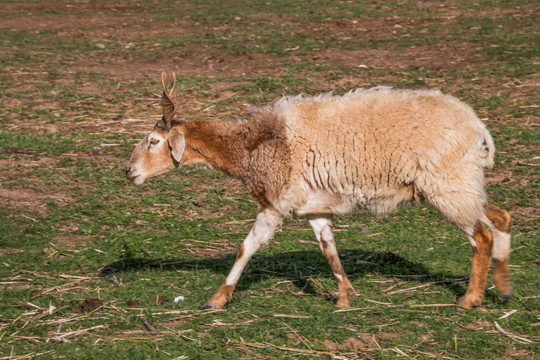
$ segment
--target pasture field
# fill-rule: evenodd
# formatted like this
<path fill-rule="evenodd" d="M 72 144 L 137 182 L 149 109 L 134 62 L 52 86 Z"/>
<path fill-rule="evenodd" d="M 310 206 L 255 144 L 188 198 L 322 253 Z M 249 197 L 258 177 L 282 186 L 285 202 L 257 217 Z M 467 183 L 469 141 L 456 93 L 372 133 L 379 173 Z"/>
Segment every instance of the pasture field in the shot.
<path fill-rule="evenodd" d="M 532 359 L 540 357 L 539 177 L 540 135 L 538 124 L 540 43 L 537 0 L 415 1 L 282 0 L 116 1 L 3 1 L 0 11 L 0 359 L 249 359 L 253 358 L 348 359 Z M 483 306 L 464 312 L 455 311 L 454 301 L 465 292 L 472 254 L 468 240 L 428 205 L 415 206 L 383 217 L 364 213 L 335 219 L 336 240 L 343 264 L 357 292 L 352 309 L 336 310 L 337 285 L 305 219 L 288 219 L 271 243 L 256 254 L 240 280 L 233 300 L 222 311 L 200 309 L 219 287 L 233 263 L 238 246 L 249 231 L 257 209 L 240 182 L 203 167 L 181 168 L 134 188 L 122 174 L 133 147 L 159 117 L 160 72 L 176 71 L 184 119 L 249 119 L 249 106 L 261 106 L 283 95 L 335 91 L 338 95 L 356 87 L 438 88 L 472 105 L 491 132 L 497 146 L 496 167 L 485 172 L 490 201 L 510 212 L 514 219 L 511 267 L 515 296 L 506 304 L 497 294 L 490 277 Z"/>

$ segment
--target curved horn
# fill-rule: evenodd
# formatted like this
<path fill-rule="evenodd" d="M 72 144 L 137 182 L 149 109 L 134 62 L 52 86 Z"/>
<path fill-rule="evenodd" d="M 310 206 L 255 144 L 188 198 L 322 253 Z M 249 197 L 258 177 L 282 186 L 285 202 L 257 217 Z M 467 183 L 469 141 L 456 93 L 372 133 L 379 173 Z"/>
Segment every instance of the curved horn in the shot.
<path fill-rule="evenodd" d="M 175 87 L 176 77 L 173 71 L 169 74 L 162 72 L 162 82 L 163 92 L 160 104 L 162 105 L 163 112 L 163 116 L 165 120 L 167 127 L 170 128 L 171 123 L 174 118 L 178 106 L 176 102 L 176 96 Z M 167 90 L 168 81 L 172 82 L 172 88 L 169 90 Z"/>

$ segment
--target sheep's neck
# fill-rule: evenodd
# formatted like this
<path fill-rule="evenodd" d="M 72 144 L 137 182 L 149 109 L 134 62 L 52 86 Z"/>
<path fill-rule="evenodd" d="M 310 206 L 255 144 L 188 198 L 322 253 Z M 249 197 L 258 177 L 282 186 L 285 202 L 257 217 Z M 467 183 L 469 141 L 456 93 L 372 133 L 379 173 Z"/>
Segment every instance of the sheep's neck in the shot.
<path fill-rule="evenodd" d="M 231 122 L 193 121 L 186 125 L 185 135 L 186 141 L 186 148 L 182 160 L 182 164 L 203 164 L 211 168 L 217 169 L 229 175 L 236 177 L 240 177 L 240 163 L 243 151 L 242 148 L 243 141 L 236 135 L 231 132 L 231 128 L 239 125 Z"/>

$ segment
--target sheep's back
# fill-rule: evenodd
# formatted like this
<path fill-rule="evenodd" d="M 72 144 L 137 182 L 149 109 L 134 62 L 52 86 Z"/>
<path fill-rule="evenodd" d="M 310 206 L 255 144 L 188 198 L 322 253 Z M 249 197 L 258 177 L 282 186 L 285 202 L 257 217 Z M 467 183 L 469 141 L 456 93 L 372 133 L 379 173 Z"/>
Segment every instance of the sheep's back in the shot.
<path fill-rule="evenodd" d="M 287 98 L 275 104 L 276 110 L 280 111 L 291 153 L 292 175 L 306 180 L 311 186 L 341 194 L 352 193 L 355 188 L 361 188 L 367 196 L 375 196 L 377 192 L 412 182 L 423 172 L 450 174 L 458 168 L 468 152 L 476 146 L 476 141 L 483 126 L 470 107 L 452 97 L 436 91 L 415 91 L 383 89 L 359 90 L 341 96 L 325 95 L 313 98 Z"/>

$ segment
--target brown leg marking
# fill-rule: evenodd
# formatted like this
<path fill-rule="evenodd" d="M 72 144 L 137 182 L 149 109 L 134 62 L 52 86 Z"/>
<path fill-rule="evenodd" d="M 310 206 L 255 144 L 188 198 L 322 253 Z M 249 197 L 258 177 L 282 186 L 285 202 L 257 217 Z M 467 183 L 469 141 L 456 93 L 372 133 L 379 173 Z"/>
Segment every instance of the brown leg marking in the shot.
<path fill-rule="evenodd" d="M 503 232 L 510 233 L 511 229 L 511 216 L 505 211 L 493 205 L 489 204 L 485 207 L 484 213 L 493 224 L 498 230 Z"/>
<path fill-rule="evenodd" d="M 484 295 L 487 277 L 493 244 L 493 239 L 490 233 L 482 225 L 477 224 L 474 230 L 473 238 L 477 245 L 473 247 L 473 253 L 472 268 L 468 288 L 464 296 L 459 299 L 457 304 L 458 308 L 467 309 L 480 305 Z"/>
<path fill-rule="evenodd" d="M 234 286 L 223 283 L 220 287 L 216 293 L 203 307 L 203 309 L 208 309 L 212 308 L 214 309 L 218 309 L 222 308 L 225 304 L 231 300 L 233 291 L 234 291 Z M 244 244 L 241 244 L 239 250 L 237 254 L 236 260 L 239 260 L 244 254 L 245 249 Z"/>
<path fill-rule="evenodd" d="M 328 251 L 323 251 L 323 253 L 327 259 L 337 281 L 338 285 L 339 298 L 336 303 L 336 307 L 341 308 L 351 307 L 351 301 L 355 295 L 355 291 L 346 275 L 338 256 L 336 249 L 334 244 L 334 252 Z M 332 246 L 325 247 L 325 250 Z M 326 243 L 323 240 L 322 243 Z"/>
<path fill-rule="evenodd" d="M 511 224 L 511 216 L 505 211 L 493 205 L 487 205 L 485 209 L 485 214 L 496 229 L 492 229 L 494 236 L 494 248 L 492 266 L 492 274 L 497 290 L 505 300 L 510 300 L 512 293 L 512 288 L 510 284 L 511 277 L 509 271 L 510 240 Z M 498 241 L 504 242 L 503 251 L 497 251 L 498 247 Z"/>
<path fill-rule="evenodd" d="M 241 244 L 238 252 L 237 255 L 236 259 L 238 260 L 239 259 L 243 256 L 244 252 L 245 249 L 244 244 Z"/>
<path fill-rule="evenodd" d="M 234 286 L 223 283 L 220 287 L 216 293 L 203 307 L 203 309 L 221 309 L 227 302 L 231 300 L 233 291 L 234 291 Z"/>
<path fill-rule="evenodd" d="M 492 266 L 492 276 L 494 280 L 496 288 L 500 294 L 505 300 L 509 300 L 511 298 L 513 290 L 510 284 L 511 277 L 509 271 L 509 266 L 508 259 L 504 260 L 493 259 Z"/>

